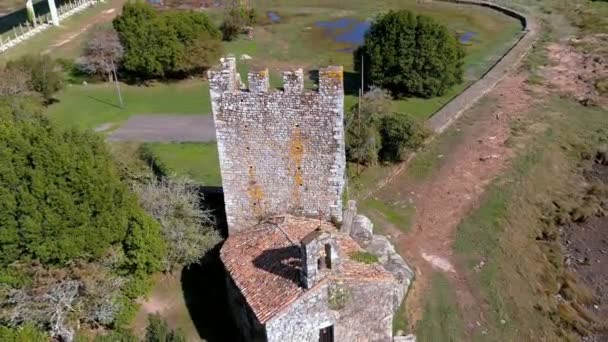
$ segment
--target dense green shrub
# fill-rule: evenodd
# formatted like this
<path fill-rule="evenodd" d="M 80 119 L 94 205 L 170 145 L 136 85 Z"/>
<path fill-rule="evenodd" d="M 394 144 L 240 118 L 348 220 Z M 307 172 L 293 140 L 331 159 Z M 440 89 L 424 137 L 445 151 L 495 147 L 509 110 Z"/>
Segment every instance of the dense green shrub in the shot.
<path fill-rule="evenodd" d="M 415 149 L 425 140 L 428 134 L 424 127 L 407 114 L 391 113 L 391 97 L 387 92 L 379 88 L 372 87 L 370 91 L 363 96 L 360 103 L 354 106 L 346 113 L 345 122 L 345 139 L 346 157 L 349 162 L 365 165 L 375 165 L 378 161 L 393 162 L 399 162 L 407 149 Z"/>
<path fill-rule="evenodd" d="M 229 9 L 226 13 L 223 21 L 220 27 L 224 40 L 229 41 L 233 40 L 240 34 L 244 32 L 245 28 L 254 26 L 257 22 L 258 18 L 255 9 L 242 6 L 237 6 Z"/>
<path fill-rule="evenodd" d="M 167 322 L 158 314 L 152 314 L 148 316 L 148 325 L 146 329 L 145 342 L 185 342 L 186 340 L 181 330 L 173 330 L 169 328 Z"/>
<path fill-rule="evenodd" d="M 32 119 L 45 120 L 42 115 L 44 107 L 43 108 L 42 99 L 38 96 L 32 95 L 34 96 L 22 96 L 0 97 L 0 120 L 27 120 Z"/>
<path fill-rule="evenodd" d="M 379 88 L 372 88 L 369 92 L 365 93 L 361 99 L 360 108 L 358 104 L 354 106 L 346 113 L 345 122 L 345 140 L 347 160 L 356 163 L 364 165 L 372 165 L 376 164 L 378 160 L 378 156 L 381 146 L 381 138 L 378 130 L 378 126 L 381 119 L 390 109 L 392 99 L 387 92 Z"/>
<path fill-rule="evenodd" d="M 61 66 L 54 60 L 47 55 L 28 55 L 16 60 L 10 61 L 6 64 L 6 69 L 15 69 L 19 70 L 28 76 L 28 90 L 41 94 L 45 100 L 49 101 L 55 93 L 63 88 L 63 80 L 64 78 Z"/>
<path fill-rule="evenodd" d="M 122 14 L 114 19 L 113 25 L 118 34 L 125 51 L 123 59 L 123 66 L 125 70 L 140 77 L 147 78 L 184 75 L 207 68 L 217 61 L 221 54 L 222 46 L 220 40 L 221 34 L 208 17 L 203 13 L 197 12 L 169 11 L 158 13 L 150 6 L 144 3 L 138 2 L 125 4 Z"/>
<path fill-rule="evenodd" d="M 366 34 L 363 45 L 355 51 L 355 63 L 358 71 L 360 67 L 361 55 L 364 59 L 365 75 L 368 83 L 390 90 L 395 96 L 417 96 L 426 98 L 443 95 L 449 88 L 461 82 L 463 77 L 463 59 L 465 54 L 464 49 L 454 34 L 450 33 L 445 26 L 436 22 L 430 17 L 414 14 L 405 10 L 391 11 L 375 20 L 370 29 Z"/>
<path fill-rule="evenodd" d="M 42 120 L 2 120 L 0 124 L 0 265 L 6 265 L 18 260 L 37 259 L 46 264 L 62 264 L 77 258 L 92 259 L 101 257 L 111 245 L 122 244 L 127 260 L 125 268 L 131 272 L 151 272 L 158 269 L 164 252 L 158 224 L 144 214 L 136 199 L 121 180 L 101 137 L 74 129 L 64 130 Z"/>
<path fill-rule="evenodd" d="M 393 113 L 382 118 L 379 131 L 382 139 L 382 146 L 379 153 L 381 160 L 395 162 L 401 161 L 405 151 L 409 149 L 414 149 L 420 146 L 424 141 L 428 135 L 427 131 L 416 121 L 408 115 L 399 113 Z"/>
<path fill-rule="evenodd" d="M 0 341 L 7 342 L 49 342 L 49 336 L 45 333 L 41 331 L 33 325 L 28 324 L 24 326 L 17 328 L 11 328 L 0 326 Z"/>

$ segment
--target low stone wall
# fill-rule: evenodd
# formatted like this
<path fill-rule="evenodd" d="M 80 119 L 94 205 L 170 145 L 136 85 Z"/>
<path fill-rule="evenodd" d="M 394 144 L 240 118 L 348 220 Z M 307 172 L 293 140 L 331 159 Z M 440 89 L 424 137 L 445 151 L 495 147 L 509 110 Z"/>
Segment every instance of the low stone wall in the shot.
<path fill-rule="evenodd" d="M 509 70 L 519 63 L 531 48 L 536 40 L 539 28 L 536 20 L 532 17 L 495 3 L 486 1 L 466 0 L 441 0 L 441 1 L 487 7 L 505 14 L 520 20 L 524 29 L 521 36 L 513 46 L 477 81 L 472 84 L 440 109 L 427 120 L 427 125 L 436 133 L 441 133 L 446 129 L 461 116 L 463 112 L 471 107 L 484 95 L 495 87 L 497 83 L 501 80 Z"/>

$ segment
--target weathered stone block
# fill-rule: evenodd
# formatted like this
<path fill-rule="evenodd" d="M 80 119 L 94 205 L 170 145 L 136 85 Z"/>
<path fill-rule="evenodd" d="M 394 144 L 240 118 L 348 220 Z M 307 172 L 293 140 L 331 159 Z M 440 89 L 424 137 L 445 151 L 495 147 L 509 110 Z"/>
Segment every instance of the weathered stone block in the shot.
<path fill-rule="evenodd" d="M 342 194 L 345 183 L 345 159 L 343 121 L 343 109 L 344 95 L 342 67 L 331 67 L 320 70 L 319 92 L 305 91 L 303 87 L 303 73 L 301 69 L 284 73 L 284 91 L 269 88 L 267 69 L 249 72 L 249 89 L 242 89 L 234 58 L 226 58 L 219 69 L 209 71 L 210 93 L 215 124 L 229 232 L 243 230 L 265 216 L 287 213 L 316 217 L 327 220 L 333 219 L 342 220 Z"/>

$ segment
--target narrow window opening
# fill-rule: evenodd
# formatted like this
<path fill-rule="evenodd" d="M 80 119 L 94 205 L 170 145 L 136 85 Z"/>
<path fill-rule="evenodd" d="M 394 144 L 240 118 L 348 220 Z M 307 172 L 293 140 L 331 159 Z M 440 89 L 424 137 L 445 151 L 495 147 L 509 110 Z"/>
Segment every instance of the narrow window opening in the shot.
<path fill-rule="evenodd" d="M 319 334 L 319 342 L 334 342 L 334 332 L 333 325 L 322 329 L 320 329 Z"/>
<path fill-rule="evenodd" d="M 325 244 L 324 248 L 325 250 L 325 264 L 328 269 L 330 269 L 332 268 L 331 261 L 331 245 L 329 244 Z"/>

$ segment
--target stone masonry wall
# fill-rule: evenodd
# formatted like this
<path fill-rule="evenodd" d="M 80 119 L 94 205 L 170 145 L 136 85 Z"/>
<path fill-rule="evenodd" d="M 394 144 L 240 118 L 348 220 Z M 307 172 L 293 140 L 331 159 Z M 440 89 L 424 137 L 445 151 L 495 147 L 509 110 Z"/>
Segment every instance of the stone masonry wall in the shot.
<path fill-rule="evenodd" d="M 341 220 L 342 212 L 341 198 L 345 182 L 345 160 L 343 118 L 343 72 L 341 67 L 331 67 L 319 70 L 319 91 L 304 91 L 304 77 L 301 69 L 283 73 L 284 89 L 269 89 L 268 69 L 249 72 L 248 78 L 249 89 L 242 88 L 234 57 L 222 60 L 221 69 L 209 71 L 210 90 L 215 124 L 229 232 L 245 229 L 267 215 L 288 213 L 299 215 Z"/>
<path fill-rule="evenodd" d="M 266 324 L 266 333 L 269 342 L 297 341 L 302 342 L 315 342 L 319 340 L 319 330 L 333 324 L 335 341 L 372 341 L 385 342 L 392 341 L 392 324 L 394 309 L 393 299 L 396 286 L 394 282 L 382 281 L 348 280 L 330 280 L 310 291 Z M 341 298 L 337 303 L 331 299 L 337 291 L 342 293 Z"/>

